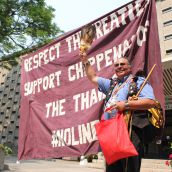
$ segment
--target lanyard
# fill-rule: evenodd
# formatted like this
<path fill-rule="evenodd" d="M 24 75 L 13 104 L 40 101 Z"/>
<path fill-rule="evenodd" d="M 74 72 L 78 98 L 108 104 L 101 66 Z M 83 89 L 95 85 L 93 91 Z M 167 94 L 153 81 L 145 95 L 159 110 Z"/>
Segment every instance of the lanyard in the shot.
<path fill-rule="evenodd" d="M 112 92 L 112 97 L 116 96 L 116 93 L 122 88 L 126 85 L 126 82 L 127 84 L 129 80 L 131 80 L 132 75 L 130 75 L 125 82 L 120 85 L 118 84 L 116 84 L 113 91 Z"/>

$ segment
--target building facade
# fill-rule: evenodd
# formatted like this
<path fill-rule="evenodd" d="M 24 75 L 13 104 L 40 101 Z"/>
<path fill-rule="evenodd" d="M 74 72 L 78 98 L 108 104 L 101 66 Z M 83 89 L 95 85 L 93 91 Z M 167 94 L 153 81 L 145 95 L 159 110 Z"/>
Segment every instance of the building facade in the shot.
<path fill-rule="evenodd" d="M 168 154 L 170 150 L 169 148 L 171 143 L 172 143 L 172 0 L 156 0 L 157 14 L 158 26 L 159 32 L 159 36 L 162 62 L 163 72 L 164 96 L 165 94 L 165 115 L 166 119 L 164 132 L 163 136 L 164 146 L 162 142 L 163 152 L 167 151 L 166 152 L 166 154 Z"/>
<path fill-rule="evenodd" d="M 170 132 L 170 130 L 168 130 L 169 125 L 171 125 L 172 126 L 172 118 L 170 117 L 172 113 L 172 0 L 157 0 L 157 16 L 158 20 L 159 36 L 160 42 L 161 54 L 163 70 L 163 76 L 164 88 L 165 102 L 166 122 L 166 126 L 168 131 L 167 135 L 169 135 L 172 137 L 172 127 Z"/>

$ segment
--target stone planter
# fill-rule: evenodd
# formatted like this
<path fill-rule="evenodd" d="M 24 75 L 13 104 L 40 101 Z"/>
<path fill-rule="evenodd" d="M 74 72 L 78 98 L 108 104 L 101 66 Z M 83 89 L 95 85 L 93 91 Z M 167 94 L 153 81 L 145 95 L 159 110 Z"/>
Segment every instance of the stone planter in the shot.
<path fill-rule="evenodd" d="M 4 163 L 5 157 L 5 153 L 1 148 L 0 151 L 0 171 L 4 169 Z"/>

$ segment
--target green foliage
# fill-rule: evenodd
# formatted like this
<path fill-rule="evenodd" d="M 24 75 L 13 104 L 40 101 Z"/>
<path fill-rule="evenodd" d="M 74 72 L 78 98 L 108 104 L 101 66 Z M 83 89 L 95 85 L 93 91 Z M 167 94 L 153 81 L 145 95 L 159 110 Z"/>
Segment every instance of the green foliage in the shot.
<path fill-rule="evenodd" d="M 15 52 L 20 52 L 23 54 L 29 51 L 29 49 L 35 49 L 35 47 L 39 47 L 49 42 L 60 34 L 64 32 L 58 28 L 53 22 L 54 14 L 53 15 L 54 9 L 51 7 L 46 5 L 45 0 L 1 0 L 0 5 L 0 57 L 2 62 L 5 57 L 5 61 L 12 58 L 16 58 L 19 53 Z M 9 56 L 12 55 L 14 56 Z"/>
<path fill-rule="evenodd" d="M 13 154 L 12 153 L 12 149 L 9 147 L 3 144 L 0 144 L 0 149 L 4 151 L 5 155 Z"/>

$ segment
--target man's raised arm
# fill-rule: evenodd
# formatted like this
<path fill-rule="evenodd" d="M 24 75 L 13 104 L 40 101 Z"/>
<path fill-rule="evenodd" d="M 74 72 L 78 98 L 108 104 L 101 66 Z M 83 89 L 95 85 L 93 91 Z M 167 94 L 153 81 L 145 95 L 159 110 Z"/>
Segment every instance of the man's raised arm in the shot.
<path fill-rule="evenodd" d="M 91 67 L 89 60 L 88 62 L 87 54 L 85 53 L 80 52 L 80 58 L 83 64 L 84 69 L 88 78 L 92 83 L 98 87 L 98 83 L 97 78 L 98 78 L 95 71 L 92 66 Z"/>

